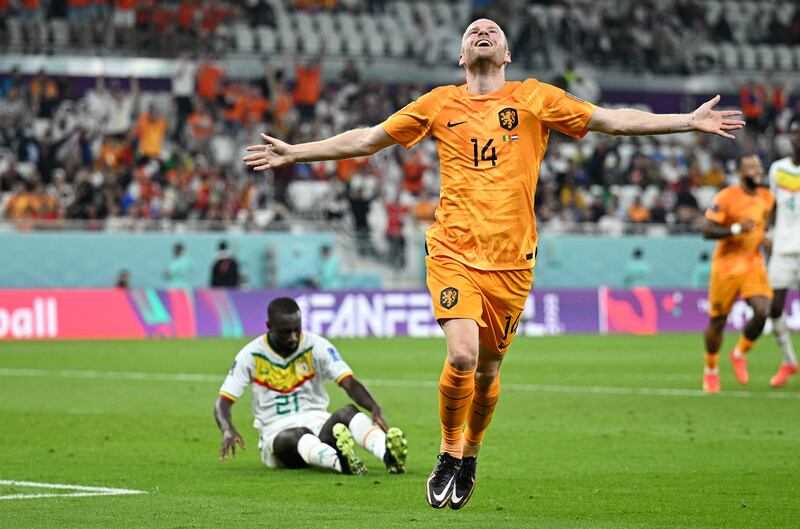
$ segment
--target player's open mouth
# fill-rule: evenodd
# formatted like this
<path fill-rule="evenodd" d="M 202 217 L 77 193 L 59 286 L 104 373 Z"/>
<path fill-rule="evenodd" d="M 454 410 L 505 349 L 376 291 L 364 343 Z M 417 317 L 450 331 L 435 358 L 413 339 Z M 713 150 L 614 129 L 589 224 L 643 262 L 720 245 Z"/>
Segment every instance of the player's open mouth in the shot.
<path fill-rule="evenodd" d="M 486 39 L 481 39 L 476 42 L 475 46 L 478 47 L 491 47 L 492 45 L 491 41 L 490 41 Z"/>

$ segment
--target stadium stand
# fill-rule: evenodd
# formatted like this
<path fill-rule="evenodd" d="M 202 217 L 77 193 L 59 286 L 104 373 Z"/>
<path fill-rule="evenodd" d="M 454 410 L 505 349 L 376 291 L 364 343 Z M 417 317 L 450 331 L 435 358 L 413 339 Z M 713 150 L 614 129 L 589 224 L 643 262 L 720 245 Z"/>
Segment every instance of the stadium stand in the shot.
<path fill-rule="evenodd" d="M 0 216 L 16 229 L 173 230 L 182 227 L 213 230 L 262 231 L 325 223 L 357 248 L 350 216 L 366 208 L 373 243 L 382 251 L 390 215 L 399 215 L 407 233 L 418 233 L 430 220 L 440 187 L 435 148 L 430 139 L 409 154 L 397 147 L 367 161 L 310 164 L 267 173 L 265 178 L 249 174 L 238 161 L 240 149 L 266 129 L 291 142 L 312 140 L 356 126 L 378 123 L 428 87 L 415 83 L 382 82 L 374 77 L 372 64 L 452 65 L 465 22 L 481 13 L 470 2 L 302 1 L 199 2 L 184 0 L 169 2 L 136 1 L 76 18 L 58 2 L 42 2 L 30 9 L 9 7 L 0 26 L 0 42 L 7 55 L 49 54 L 87 57 L 138 55 L 169 58 L 167 64 L 182 71 L 160 81 L 97 76 L 88 70 L 79 77 L 9 69 L 0 72 Z M 734 158 L 743 149 L 760 151 L 770 160 L 787 152 L 786 127 L 800 112 L 791 81 L 800 67 L 800 8 L 793 2 L 685 1 L 649 2 L 571 0 L 559 2 L 496 1 L 488 11 L 505 25 L 517 63 L 587 100 L 648 108 L 646 93 L 608 100 L 598 79 L 611 72 L 686 77 L 707 71 L 731 84 L 727 101 L 748 108 L 748 126 L 738 143 L 693 136 L 611 139 L 590 135 L 579 144 L 555 133 L 542 168 L 536 200 L 539 223 L 543 232 L 630 233 L 688 233 L 715 190 L 732 176 Z M 265 57 L 263 72 L 229 76 L 238 57 Z M 198 52 L 194 60 L 173 57 L 186 48 Z M 701 101 L 683 94 L 680 104 L 687 108 Z M 338 72 L 323 58 L 338 58 Z"/>

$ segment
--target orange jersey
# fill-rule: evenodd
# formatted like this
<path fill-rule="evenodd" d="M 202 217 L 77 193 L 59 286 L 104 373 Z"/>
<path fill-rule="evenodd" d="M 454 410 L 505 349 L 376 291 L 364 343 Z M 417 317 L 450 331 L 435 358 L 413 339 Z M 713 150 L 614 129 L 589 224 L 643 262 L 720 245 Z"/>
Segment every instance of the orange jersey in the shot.
<path fill-rule="evenodd" d="M 433 225 L 428 229 L 426 239 L 429 256 L 448 256 L 473 268 L 484 270 L 518 270 L 531 268 L 534 263 L 537 234 L 533 206 L 540 165 L 545 152 L 551 127 L 575 138 L 582 137 L 595 106 L 580 100 L 553 86 L 533 79 L 522 82 L 506 82 L 500 90 L 486 95 L 470 94 L 465 85 L 439 87 L 424 95 L 387 119 L 382 125 L 386 132 L 408 149 L 428 135 L 432 135 L 436 141 L 440 160 L 441 184 L 440 200 Z"/>
<path fill-rule="evenodd" d="M 726 227 L 752 219 L 757 226 L 750 232 L 723 238 L 718 241 L 712 260 L 712 269 L 717 273 L 724 275 L 739 275 L 763 264 L 764 260 L 759 251 L 759 247 L 764 239 L 770 215 L 775 203 L 772 193 L 764 188 L 758 188 L 755 195 L 747 194 L 739 185 L 731 185 L 719 192 L 714 198 L 710 207 L 705 214 L 707 218 Z"/>

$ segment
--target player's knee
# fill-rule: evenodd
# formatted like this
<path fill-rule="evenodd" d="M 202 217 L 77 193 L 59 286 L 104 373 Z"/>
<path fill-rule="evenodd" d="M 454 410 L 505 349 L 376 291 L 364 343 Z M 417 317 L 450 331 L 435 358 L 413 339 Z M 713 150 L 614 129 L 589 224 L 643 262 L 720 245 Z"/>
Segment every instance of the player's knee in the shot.
<path fill-rule="evenodd" d="M 349 423 L 352 419 L 359 411 L 359 409 L 355 405 L 349 404 L 335 412 L 337 422 L 341 422 L 342 424 L 349 425 Z"/>
<path fill-rule="evenodd" d="M 475 369 L 477 366 L 479 354 L 478 353 L 478 348 L 462 342 L 463 343 L 448 344 L 448 360 L 452 366 L 461 371 Z"/>
<path fill-rule="evenodd" d="M 450 352 L 448 355 L 448 360 L 454 368 L 460 371 L 468 371 L 476 368 L 477 364 L 477 355 L 472 355 L 466 352 Z"/>
<path fill-rule="evenodd" d="M 786 295 L 785 291 L 776 291 L 773 298 L 770 303 L 770 318 L 775 319 L 780 318 L 783 313 L 785 302 Z"/>
<path fill-rule="evenodd" d="M 489 372 L 476 372 L 475 379 L 476 384 L 483 390 L 487 389 L 494 383 L 497 378 L 498 372 L 496 371 Z"/>
<path fill-rule="evenodd" d="M 759 321 L 765 321 L 769 315 L 770 311 L 770 308 L 768 304 L 764 303 L 765 304 L 758 304 L 753 307 L 754 315 L 753 313 L 753 318 Z"/>
<path fill-rule="evenodd" d="M 709 323 L 707 331 L 716 334 L 721 334 L 723 331 L 727 320 L 727 316 L 722 316 L 720 317 L 712 318 Z"/>

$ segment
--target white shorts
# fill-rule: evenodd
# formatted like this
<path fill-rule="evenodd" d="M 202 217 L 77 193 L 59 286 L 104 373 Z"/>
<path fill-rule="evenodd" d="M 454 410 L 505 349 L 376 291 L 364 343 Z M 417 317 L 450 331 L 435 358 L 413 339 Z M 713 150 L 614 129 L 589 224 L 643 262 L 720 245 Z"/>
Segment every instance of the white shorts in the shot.
<path fill-rule="evenodd" d="M 800 282 L 800 253 L 780 254 L 773 253 L 768 264 L 768 275 L 770 283 L 773 289 L 785 289 L 796 288 Z"/>
<path fill-rule="evenodd" d="M 314 435 L 319 436 L 322 428 L 329 418 L 332 415 L 326 411 L 310 411 L 310 412 L 295 414 L 291 417 L 269 425 L 260 430 L 259 449 L 261 453 L 263 462 L 267 467 L 272 468 L 282 467 L 282 464 L 273 452 L 273 443 L 276 436 L 283 431 L 293 428 L 304 427 L 310 429 Z"/>

